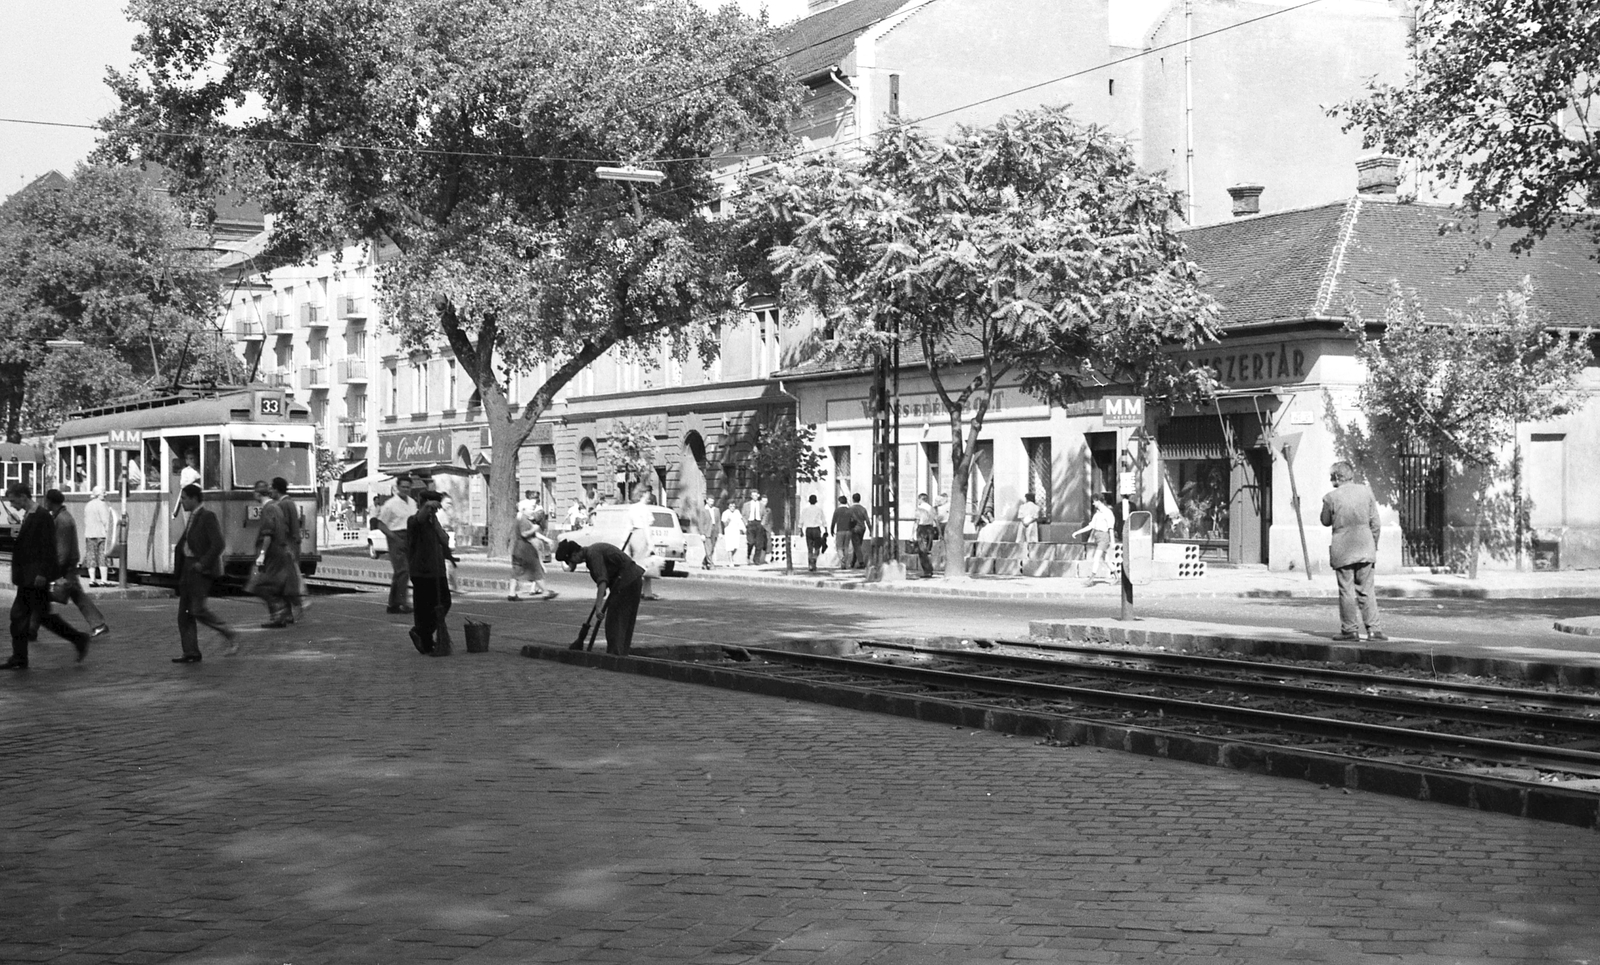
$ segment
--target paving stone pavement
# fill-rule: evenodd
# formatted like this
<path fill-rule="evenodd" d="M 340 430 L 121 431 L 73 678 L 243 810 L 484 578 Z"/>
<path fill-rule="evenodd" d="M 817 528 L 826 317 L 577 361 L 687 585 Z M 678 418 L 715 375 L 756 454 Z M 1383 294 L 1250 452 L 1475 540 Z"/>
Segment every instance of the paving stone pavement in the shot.
<path fill-rule="evenodd" d="M 997 735 L 524 659 L 508 648 L 435 660 L 418 656 L 374 606 L 324 599 L 306 630 L 250 634 L 240 656 L 172 666 L 171 603 L 110 602 L 117 633 L 77 666 L 65 644 L 45 639 L 29 672 L 1 677 L 0 962 L 286 965 L 429 962 L 964 963 L 1036 961 L 1106 963 L 1475 963 L 1600 961 L 1600 835 L 1567 827 L 1084 748 L 1048 747 Z M 230 620 L 260 611 L 231 599 L 220 604 Z"/>

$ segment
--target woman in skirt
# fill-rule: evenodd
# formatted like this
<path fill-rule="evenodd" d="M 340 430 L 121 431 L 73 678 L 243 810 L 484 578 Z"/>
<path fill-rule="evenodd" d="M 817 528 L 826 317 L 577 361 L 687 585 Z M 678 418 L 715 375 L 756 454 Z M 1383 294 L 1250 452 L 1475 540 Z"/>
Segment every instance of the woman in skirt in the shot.
<path fill-rule="evenodd" d="M 543 531 L 547 517 L 537 503 L 528 502 L 524 504 L 515 521 L 512 555 L 512 577 L 507 599 L 514 601 L 521 599 L 520 593 L 525 583 L 532 583 L 533 589 L 532 599 L 552 599 L 556 594 L 544 588 L 545 571 L 542 554 L 550 541 Z"/>

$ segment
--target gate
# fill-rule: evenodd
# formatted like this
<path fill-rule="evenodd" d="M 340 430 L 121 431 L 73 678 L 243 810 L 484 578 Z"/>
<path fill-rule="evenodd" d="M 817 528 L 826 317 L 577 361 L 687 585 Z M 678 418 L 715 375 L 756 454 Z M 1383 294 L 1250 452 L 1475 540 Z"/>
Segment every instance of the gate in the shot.
<path fill-rule="evenodd" d="M 1445 466 L 1429 452 L 1406 451 L 1399 454 L 1399 502 L 1398 511 L 1403 543 L 1402 564 L 1406 566 L 1440 567 L 1444 565 L 1444 498 Z"/>

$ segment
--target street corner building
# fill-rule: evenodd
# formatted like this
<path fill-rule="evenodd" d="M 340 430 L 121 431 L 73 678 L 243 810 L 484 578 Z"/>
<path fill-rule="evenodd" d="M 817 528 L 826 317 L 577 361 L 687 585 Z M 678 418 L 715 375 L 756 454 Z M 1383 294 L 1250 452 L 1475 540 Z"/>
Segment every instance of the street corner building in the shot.
<path fill-rule="evenodd" d="M 1235 218 L 1181 232 L 1221 311 L 1220 339 L 1183 355 L 1184 362 L 1213 369 L 1222 386 L 1212 404 L 1168 413 L 1148 404 L 1142 426 L 1129 430 L 1114 411 L 1126 387 L 1064 407 L 1047 404 L 1012 385 L 998 391 L 979 438 L 966 509 L 969 538 L 979 538 L 979 521 L 1012 519 L 1029 491 L 1040 508 L 1040 560 L 1088 520 L 1096 492 L 1152 514 L 1159 559 L 1188 559 L 1325 573 L 1330 535 L 1317 518 L 1332 462 L 1349 458 L 1350 429 L 1366 425 L 1357 401 L 1366 373 L 1348 324 L 1353 314 L 1379 320 L 1395 283 L 1439 317 L 1476 299 L 1487 305 L 1531 276 L 1537 307 L 1554 329 L 1588 332 L 1600 325 L 1600 283 L 1586 226 L 1553 232 L 1520 257 L 1509 253 L 1509 238 L 1484 248 L 1473 231 L 1451 230 L 1464 216 L 1450 206 L 1399 202 L 1397 159 L 1363 159 L 1359 194 L 1332 203 L 1258 214 L 1259 184 L 1234 191 Z M 1581 480 L 1600 474 L 1600 407 L 1588 400 L 1600 382 L 1600 368 L 1590 365 L 1583 374 L 1584 404 L 1559 419 L 1517 426 L 1507 459 L 1521 466 L 1510 484 L 1528 509 L 1518 545 L 1483 546 L 1483 568 L 1587 568 L 1600 566 L 1600 504 L 1581 498 Z M 1472 487 L 1451 477 L 1434 455 L 1393 439 L 1394 457 L 1369 477 L 1379 501 L 1383 526 L 1378 570 L 1446 567 L 1464 551 L 1479 507 Z M 799 420 L 818 426 L 817 442 L 829 453 L 830 479 L 816 488 L 820 499 L 858 489 L 873 457 L 870 368 L 804 364 L 779 373 L 799 402 Z M 917 494 L 950 492 L 950 423 L 913 346 L 904 350 L 895 409 L 900 418 L 899 489 L 903 506 Z M 1001 561 L 977 572 L 1028 572 L 1026 558 L 1021 567 Z"/>

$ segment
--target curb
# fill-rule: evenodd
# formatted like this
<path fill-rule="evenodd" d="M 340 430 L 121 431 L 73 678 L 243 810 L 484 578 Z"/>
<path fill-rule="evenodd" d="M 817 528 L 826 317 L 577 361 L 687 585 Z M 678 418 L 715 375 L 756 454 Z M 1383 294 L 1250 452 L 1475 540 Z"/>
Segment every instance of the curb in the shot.
<path fill-rule="evenodd" d="M 84 588 L 93 600 L 126 600 L 171 599 L 176 596 L 175 590 L 167 587 L 139 586 L 131 586 L 125 589 L 119 588 Z M 0 600 L 10 600 L 15 598 L 15 586 L 0 586 Z M 54 604 L 54 606 L 70 606 L 70 604 Z"/>
<path fill-rule="evenodd" d="M 1404 668 L 1446 674 L 1495 677 L 1579 687 L 1600 687 L 1600 665 L 1577 665 L 1538 660 L 1408 651 L 1231 634 L 1149 629 L 1098 624 L 1034 621 L 1029 624 L 1030 637 L 1037 639 L 1169 649 L 1179 652 L 1219 651 L 1294 660 Z"/>
<path fill-rule="evenodd" d="M 975 730 L 981 729 L 1070 746 L 1085 745 L 1142 755 L 1334 786 L 1593 829 L 1600 826 L 1600 794 L 1527 784 L 1412 765 L 1352 760 L 1312 750 L 1214 738 L 1058 716 L 957 704 L 946 700 L 752 674 L 722 666 L 705 666 L 631 655 L 624 656 L 530 645 L 521 647 L 521 656 L 587 667 L 903 717 Z"/>

